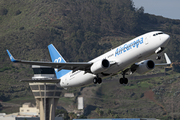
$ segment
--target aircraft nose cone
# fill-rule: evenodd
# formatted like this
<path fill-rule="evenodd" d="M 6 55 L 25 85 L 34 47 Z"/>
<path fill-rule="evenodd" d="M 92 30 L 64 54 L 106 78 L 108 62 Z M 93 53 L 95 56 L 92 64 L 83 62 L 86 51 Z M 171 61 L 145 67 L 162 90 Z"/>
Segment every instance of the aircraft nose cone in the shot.
<path fill-rule="evenodd" d="M 164 38 L 166 41 L 170 39 L 170 37 L 167 33 L 166 35 L 165 33 Z"/>
<path fill-rule="evenodd" d="M 161 38 L 163 43 L 162 47 L 163 45 L 164 47 L 167 46 L 168 43 L 170 39 L 170 36 L 167 34 L 163 34 Z"/>

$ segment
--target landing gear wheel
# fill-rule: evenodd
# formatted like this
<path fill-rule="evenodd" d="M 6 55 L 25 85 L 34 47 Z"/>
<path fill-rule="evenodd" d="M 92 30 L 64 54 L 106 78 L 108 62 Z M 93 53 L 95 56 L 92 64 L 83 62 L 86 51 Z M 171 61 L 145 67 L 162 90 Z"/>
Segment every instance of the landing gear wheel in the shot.
<path fill-rule="evenodd" d="M 124 84 L 127 84 L 128 83 L 128 79 L 126 77 L 124 80 Z"/>
<path fill-rule="evenodd" d="M 94 78 L 93 81 L 94 84 L 97 84 L 98 80 L 97 78 Z"/>
<path fill-rule="evenodd" d="M 120 84 L 127 84 L 128 83 L 128 79 L 126 78 L 120 78 L 120 81 L 119 79 Z"/>
<path fill-rule="evenodd" d="M 96 83 L 101 84 L 102 83 L 102 79 L 100 78 L 95 77 L 93 80 L 94 84 L 98 84 Z"/>
<path fill-rule="evenodd" d="M 102 79 L 100 78 L 99 77 L 97 82 L 100 84 L 102 83 Z"/>
<path fill-rule="evenodd" d="M 120 78 L 119 82 L 121 83 L 119 84 L 123 84 L 123 78 Z"/>

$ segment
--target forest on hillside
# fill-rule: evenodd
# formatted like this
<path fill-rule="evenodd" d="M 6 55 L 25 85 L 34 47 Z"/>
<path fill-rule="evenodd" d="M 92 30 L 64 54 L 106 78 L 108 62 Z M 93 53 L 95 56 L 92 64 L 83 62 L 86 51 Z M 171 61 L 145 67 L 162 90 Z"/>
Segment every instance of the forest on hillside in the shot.
<path fill-rule="evenodd" d="M 53 43 L 68 61 L 88 61 L 97 56 L 101 54 L 107 49 L 118 46 L 119 44 L 113 46 L 113 39 L 108 42 L 102 40 L 106 39 L 109 35 L 112 38 L 116 36 L 119 37 L 123 37 L 119 42 L 124 42 L 138 35 L 140 35 L 150 31 L 157 30 L 161 30 L 168 33 L 173 34 L 176 40 L 176 34 L 180 34 L 179 29 L 180 21 L 163 18 L 163 17 L 146 14 L 144 12 L 144 7 L 136 8 L 131 0 L 63 0 L 39 0 L 29 1 L 15 0 L 13 1 L 9 0 L 5 1 L 5 0 L 0 4 L 1 7 L 0 12 L 1 17 L 0 18 L 1 33 L 0 37 L 1 43 L 3 40 L 3 46 L 5 46 L 0 49 L 4 52 L 4 50 L 8 48 L 14 50 L 16 54 L 23 56 L 30 59 L 34 57 L 29 54 L 28 51 L 32 51 L 36 49 L 42 49 L 41 53 L 43 53 L 46 48 L 48 44 Z M 39 59 L 49 58 L 47 51 L 46 53 L 48 55 L 40 55 L 41 58 L 37 57 Z M 29 55 L 20 54 L 20 50 L 24 53 Z M 122 39 L 129 37 L 129 39 Z M 100 45 L 100 40 L 102 42 Z M 4 56 L 6 54 L 1 54 Z M 177 39 L 179 40 L 179 36 Z"/>

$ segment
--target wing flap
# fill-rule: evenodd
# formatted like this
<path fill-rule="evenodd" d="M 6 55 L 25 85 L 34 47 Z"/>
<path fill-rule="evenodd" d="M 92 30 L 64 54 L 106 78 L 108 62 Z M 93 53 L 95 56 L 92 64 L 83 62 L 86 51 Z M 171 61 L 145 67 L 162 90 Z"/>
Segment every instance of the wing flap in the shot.
<path fill-rule="evenodd" d="M 33 65 L 48 66 L 52 67 L 53 68 L 57 68 L 59 70 L 65 69 L 68 70 L 73 70 L 77 68 L 78 66 L 79 70 L 89 69 L 92 64 L 93 63 L 81 62 L 74 62 L 60 63 L 47 62 L 33 61 L 27 61 L 21 60 L 17 62 L 20 63 L 21 63 Z"/>

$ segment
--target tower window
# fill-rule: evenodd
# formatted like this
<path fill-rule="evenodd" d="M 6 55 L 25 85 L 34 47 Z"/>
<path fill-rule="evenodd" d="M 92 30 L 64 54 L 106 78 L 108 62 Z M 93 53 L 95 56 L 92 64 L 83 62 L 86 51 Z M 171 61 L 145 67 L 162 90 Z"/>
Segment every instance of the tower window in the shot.
<path fill-rule="evenodd" d="M 54 69 L 55 68 L 33 68 L 34 74 L 55 74 Z"/>

